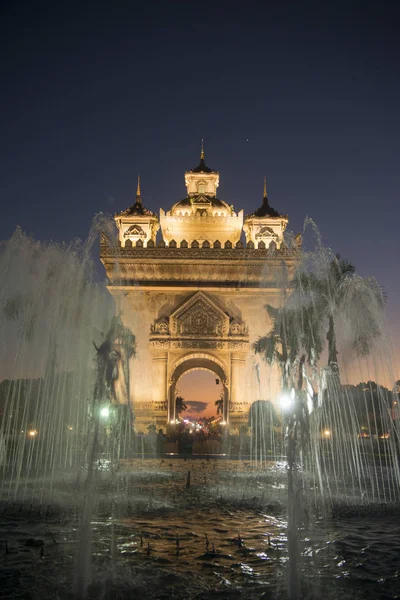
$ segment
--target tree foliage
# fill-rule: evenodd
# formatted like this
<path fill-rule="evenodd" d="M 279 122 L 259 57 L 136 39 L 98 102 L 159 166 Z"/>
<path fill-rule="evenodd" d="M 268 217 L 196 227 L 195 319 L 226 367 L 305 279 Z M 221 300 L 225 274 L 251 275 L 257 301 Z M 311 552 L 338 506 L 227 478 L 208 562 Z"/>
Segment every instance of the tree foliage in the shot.
<path fill-rule="evenodd" d="M 183 397 L 181 396 L 177 396 L 175 402 L 176 410 L 176 414 L 178 415 L 187 410 L 187 405 L 186 405 Z"/>
<path fill-rule="evenodd" d="M 217 415 L 221 414 L 222 415 L 223 415 L 224 401 L 222 397 L 221 398 L 215 401 L 215 405 L 217 408 Z"/>
<path fill-rule="evenodd" d="M 328 346 L 328 365 L 337 365 L 338 360 L 337 333 L 337 324 L 340 320 L 345 323 L 351 337 L 351 345 L 358 356 L 365 356 L 369 354 L 374 339 L 380 335 L 381 331 L 380 318 L 385 301 L 385 296 L 381 288 L 374 278 L 363 278 L 356 274 L 354 266 L 346 260 L 337 255 L 316 273 L 300 266 L 294 277 L 294 294 L 301 306 L 306 305 L 315 314 L 313 318 L 320 323 L 319 331 L 321 347 L 326 339 Z"/>

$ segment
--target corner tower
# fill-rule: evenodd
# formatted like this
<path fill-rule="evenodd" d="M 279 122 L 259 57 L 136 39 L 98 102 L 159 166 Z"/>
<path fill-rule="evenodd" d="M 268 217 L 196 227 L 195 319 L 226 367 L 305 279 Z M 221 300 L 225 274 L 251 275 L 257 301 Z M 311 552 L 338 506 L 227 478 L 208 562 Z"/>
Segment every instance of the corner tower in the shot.
<path fill-rule="evenodd" d="M 159 230 L 159 222 L 157 216 L 145 207 L 142 202 L 140 183 L 140 176 L 138 176 L 137 190 L 135 203 L 124 211 L 117 213 L 114 217 L 118 230 L 119 240 L 122 248 L 127 244 L 136 246 L 138 242 L 145 246 L 151 241 L 155 244 L 157 231 Z"/>
<path fill-rule="evenodd" d="M 246 217 L 243 228 L 246 235 L 246 243 L 252 242 L 257 249 L 260 242 L 263 242 L 265 248 L 270 248 L 271 243 L 275 244 L 276 248 L 280 249 L 283 239 L 283 235 L 288 223 L 288 215 L 280 215 L 274 208 L 270 206 L 267 193 L 266 179 L 264 176 L 264 192 L 262 205 L 253 214 Z"/>

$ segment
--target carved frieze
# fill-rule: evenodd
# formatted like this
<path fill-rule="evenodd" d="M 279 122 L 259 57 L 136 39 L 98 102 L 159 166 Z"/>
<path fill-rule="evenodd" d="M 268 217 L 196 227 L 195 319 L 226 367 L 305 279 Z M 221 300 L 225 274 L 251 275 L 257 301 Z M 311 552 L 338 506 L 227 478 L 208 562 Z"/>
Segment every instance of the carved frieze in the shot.
<path fill-rule="evenodd" d="M 214 349 L 235 351 L 236 350 L 244 350 L 248 349 L 249 345 L 248 339 L 236 340 L 232 341 L 228 339 L 223 340 L 213 339 L 168 339 L 151 338 L 149 342 L 151 348 L 174 349 Z"/>
<path fill-rule="evenodd" d="M 167 349 L 170 348 L 170 344 L 171 344 L 169 339 L 156 339 L 150 338 L 149 343 L 151 348 L 163 348 Z"/>
<path fill-rule="evenodd" d="M 167 411 L 167 401 L 163 401 L 165 402 L 154 402 L 153 405 L 154 410 L 157 411 L 162 412 Z"/>
<path fill-rule="evenodd" d="M 248 348 L 249 344 L 249 341 L 247 340 L 233 340 L 235 341 L 230 341 L 228 342 L 228 346 L 230 350 L 237 350 L 244 349 Z"/>
<path fill-rule="evenodd" d="M 249 406 L 248 402 L 242 401 L 240 402 L 230 402 L 230 412 L 233 413 L 241 413 L 246 412 L 249 410 Z"/>
<path fill-rule="evenodd" d="M 144 259 L 159 259 L 167 261 L 171 259 L 198 260 L 226 260 L 230 261 L 245 260 L 257 260 L 264 261 L 270 257 L 268 249 L 256 248 L 189 248 L 153 247 L 127 247 L 113 246 L 109 245 L 107 237 L 102 233 L 101 246 L 101 258 L 131 258 L 143 260 Z M 299 257 L 300 244 L 298 241 L 292 249 L 285 246 L 276 251 L 276 258 L 290 258 L 295 259 Z"/>
<path fill-rule="evenodd" d="M 274 260 L 280 257 L 277 250 L 273 252 L 267 250 L 268 258 L 260 261 L 205 261 L 197 260 L 192 262 L 162 261 L 146 262 L 140 259 L 134 261 L 132 256 L 129 261 L 125 260 L 116 264 L 117 259 L 102 259 L 111 283 L 115 285 L 133 285 L 136 281 L 139 285 L 154 286 L 164 283 L 170 287 L 186 285 L 196 285 L 204 283 L 218 287 L 279 287 L 280 275 L 283 267 L 288 268 L 290 278 L 290 270 L 294 270 L 295 262 L 287 260 Z M 204 251 L 213 252 L 212 248 Z"/>
<path fill-rule="evenodd" d="M 199 349 L 203 348 L 208 349 L 224 349 L 225 342 L 214 340 L 201 339 L 203 340 L 175 340 L 171 342 L 171 347 L 176 348 L 183 349 L 181 348 L 190 349 Z"/>

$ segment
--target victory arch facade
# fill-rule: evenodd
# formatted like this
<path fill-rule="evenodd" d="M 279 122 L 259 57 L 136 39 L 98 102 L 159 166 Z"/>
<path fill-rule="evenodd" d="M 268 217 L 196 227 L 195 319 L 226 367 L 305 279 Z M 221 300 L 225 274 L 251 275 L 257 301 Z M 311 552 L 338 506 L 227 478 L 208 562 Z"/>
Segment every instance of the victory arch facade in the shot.
<path fill-rule="evenodd" d="M 185 173 L 186 197 L 165 213 L 161 208 L 159 217 L 143 206 L 139 181 L 135 204 L 115 216 L 119 242 L 112 244 L 104 233 L 101 237 L 101 259 L 105 267 L 109 283 L 108 288 L 115 300 L 117 313 L 137 337 L 137 353 L 130 365 L 130 402 L 134 409 L 136 430 L 145 430 L 150 423 L 165 429 L 175 422 L 175 401 L 177 384 L 183 375 L 193 370 L 204 369 L 212 372 L 223 385 L 223 420 L 232 432 L 247 423 L 250 404 L 259 399 L 276 402 L 279 396 L 279 377 L 276 371 L 266 368 L 252 352 L 251 345 L 261 335 L 265 335 L 270 327 L 264 304 L 278 305 L 282 300 L 282 282 L 290 280 L 298 258 L 301 242 L 299 235 L 289 249 L 284 243 L 283 236 L 288 220 L 269 205 L 265 183 L 262 206 L 251 215 L 244 218 L 243 211 L 236 213 L 233 207 L 216 197 L 220 174 L 206 166 L 203 151 L 199 166 Z"/>

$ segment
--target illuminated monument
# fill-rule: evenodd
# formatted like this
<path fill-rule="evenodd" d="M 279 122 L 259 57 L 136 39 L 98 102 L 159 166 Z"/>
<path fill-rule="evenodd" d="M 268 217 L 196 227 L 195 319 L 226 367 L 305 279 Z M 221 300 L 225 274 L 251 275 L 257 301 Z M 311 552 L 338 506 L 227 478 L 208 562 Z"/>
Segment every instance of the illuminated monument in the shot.
<path fill-rule="evenodd" d="M 151 422 L 162 428 L 175 421 L 175 388 L 181 376 L 191 370 L 204 369 L 212 371 L 224 386 L 224 419 L 232 432 L 247 421 L 250 404 L 259 399 L 276 401 L 279 391 L 279 375 L 257 365 L 251 346 L 258 336 L 267 332 L 270 326 L 264 304 L 278 305 L 282 298 L 282 272 L 290 279 L 296 263 L 301 240 L 298 235 L 290 249 L 283 243 L 283 236 L 288 220 L 269 205 L 265 182 L 262 206 L 251 215 L 246 217 L 217 196 L 219 173 L 206 166 L 202 149 L 200 165 L 185 173 L 186 197 L 158 216 L 145 208 L 142 202 L 139 180 L 135 204 L 114 216 L 119 234 L 117 246 L 111 244 L 104 234 L 101 239 L 101 256 L 109 281 L 109 290 L 115 299 L 117 312 L 137 338 L 137 356 L 132 361 L 130 372 L 130 402 L 134 408 L 136 429 L 144 429 Z M 157 242 L 157 233 L 161 226 L 161 236 Z"/>

